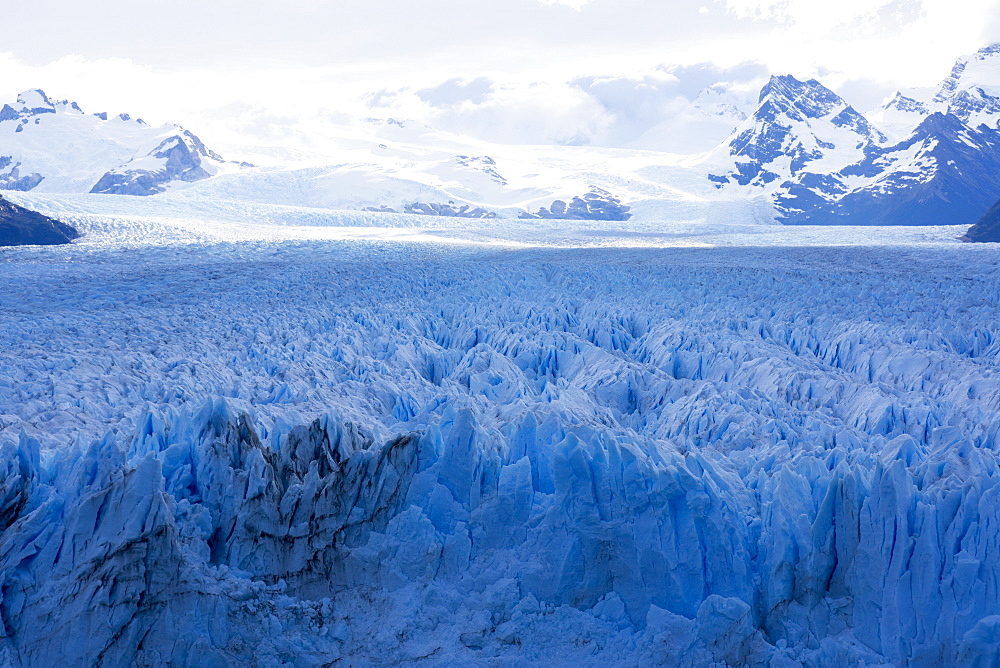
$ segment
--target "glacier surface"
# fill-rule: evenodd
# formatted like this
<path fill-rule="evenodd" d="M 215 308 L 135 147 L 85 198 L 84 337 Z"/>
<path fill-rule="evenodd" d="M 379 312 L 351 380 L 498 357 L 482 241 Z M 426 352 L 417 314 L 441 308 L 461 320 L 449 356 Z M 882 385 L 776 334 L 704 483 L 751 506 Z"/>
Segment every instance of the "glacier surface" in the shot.
<path fill-rule="evenodd" d="M 242 225 L 87 212 L 82 199 L 46 200 L 87 233 L 71 247 L 0 249 L 0 665 L 109 665 L 546 664 L 995 665 L 1000 651 L 1000 528 L 998 251 L 992 244 L 972 247 L 948 239 L 961 233 L 894 230 L 899 246 L 856 245 L 842 227 L 811 240 L 809 228 L 677 229 L 619 248 L 625 229 L 593 230 L 594 248 L 560 248 L 567 229 L 510 227 L 488 239 L 489 220 L 446 245 L 434 229 L 422 243 L 389 236 L 327 238 L 324 226 Z M 388 230 L 404 217 L 365 214 Z"/>

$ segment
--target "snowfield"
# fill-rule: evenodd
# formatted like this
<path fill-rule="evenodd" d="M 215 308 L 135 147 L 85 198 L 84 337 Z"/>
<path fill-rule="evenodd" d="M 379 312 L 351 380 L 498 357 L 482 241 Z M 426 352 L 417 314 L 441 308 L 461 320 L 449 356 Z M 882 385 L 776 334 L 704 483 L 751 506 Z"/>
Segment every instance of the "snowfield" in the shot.
<path fill-rule="evenodd" d="M 955 242 L 965 228 L 809 228 L 698 222 L 480 221 L 245 205 L 168 195 L 145 199 L 20 194 L 11 198 L 78 226 L 86 235 L 73 246 L 0 250 L 0 665 L 216 665 L 545 664 L 994 665 L 1000 650 L 1000 280 L 1000 248 Z"/>

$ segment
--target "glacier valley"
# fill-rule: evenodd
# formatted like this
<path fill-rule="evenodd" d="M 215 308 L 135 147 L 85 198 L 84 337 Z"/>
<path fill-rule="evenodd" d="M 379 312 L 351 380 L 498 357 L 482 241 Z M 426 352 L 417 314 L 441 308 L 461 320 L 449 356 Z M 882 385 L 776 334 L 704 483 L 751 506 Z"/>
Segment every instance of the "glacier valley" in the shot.
<path fill-rule="evenodd" d="M 85 236 L 70 246 L 0 248 L 0 665 L 280 666 L 361 665 L 837 665 L 994 666 L 1000 653 L 1000 281 L 1000 249 L 955 241 L 965 228 L 878 228 L 678 225 L 653 230 L 611 221 L 462 221 L 362 212 L 323 221 L 287 207 L 231 213 L 190 203 L 190 218 L 171 218 L 145 200 L 20 195 L 20 200 L 75 225 Z"/>

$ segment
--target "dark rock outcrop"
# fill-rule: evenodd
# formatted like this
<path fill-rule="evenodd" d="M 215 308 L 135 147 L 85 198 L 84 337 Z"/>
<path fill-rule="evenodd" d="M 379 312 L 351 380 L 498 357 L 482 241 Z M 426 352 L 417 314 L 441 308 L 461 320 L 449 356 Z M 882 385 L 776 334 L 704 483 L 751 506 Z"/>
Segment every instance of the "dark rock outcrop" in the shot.
<path fill-rule="evenodd" d="M 31 245 L 52 245 L 68 243 L 80 236 L 79 232 L 71 226 L 12 203 L 0 197 L 0 246 Z"/>
<path fill-rule="evenodd" d="M 495 219 L 499 217 L 497 213 L 482 207 L 478 207 L 467 204 L 458 205 L 453 200 L 447 203 L 421 202 L 404 203 L 402 213 L 448 217 L 487 219 Z M 400 211 L 385 205 L 364 207 L 364 211 L 391 213 L 400 213 Z"/>
<path fill-rule="evenodd" d="M 1000 201 L 998 201 L 970 228 L 962 238 L 963 240 L 973 242 L 1000 242 Z"/>
<path fill-rule="evenodd" d="M 608 192 L 598 188 L 593 189 L 581 197 L 576 195 L 568 204 L 561 200 L 555 200 L 548 208 L 544 207 L 533 213 L 527 212 L 521 213 L 519 217 L 523 219 L 562 219 L 585 220 L 624 221 L 631 217 L 630 207 L 623 205 L 619 199 Z"/>

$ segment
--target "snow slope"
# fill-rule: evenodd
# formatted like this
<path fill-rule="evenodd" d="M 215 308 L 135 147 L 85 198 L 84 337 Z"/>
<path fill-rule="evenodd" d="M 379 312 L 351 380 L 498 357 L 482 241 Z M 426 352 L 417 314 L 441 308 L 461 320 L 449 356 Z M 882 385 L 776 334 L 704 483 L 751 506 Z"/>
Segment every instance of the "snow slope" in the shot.
<path fill-rule="evenodd" d="M 88 114 L 72 101 L 53 101 L 39 89 L 23 92 L 14 103 L 0 107 L 0 190 L 55 194 L 83 193 L 145 195 L 191 190 L 204 199 L 224 198 L 253 204 L 408 213 L 475 218 L 560 218 L 626 220 L 638 213 L 693 206 L 709 210 L 717 200 L 733 200 L 715 193 L 695 157 L 630 149 L 501 145 L 438 130 L 417 122 L 392 119 L 341 119 L 318 122 L 301 141 L 308 150 L 265 150 L 252 156 L 261 166 L 227 162 L 187 130 L 171 124 L 156 129 L 126 115 Z M 723 124 L 737 111 L 723 90 L 704 100 L 707 112 Z"/>
<path fill-rule="evenodd" d="M 580 219 L 604 219 L 633 216 L 641 206 L 697 202 L 706 208 L 721 198 L 706 180 L 704 171 L 693 157 L 648 151 L 568 146 L 522 146 L 495 144 L 430 128 L 415 122 L 390 119 L 317 128 L 317 152 L 307 159 L 276 160 L 257 169 L 232 173 L 199 183 L 193 189 L 203 196 L 291 206 L 412 213 L 432 213 L 461 217 L 549 217 L 553 203 L 597 198 L 620 206 L 606 210 L 598 206 L 574 216 Z"/>
<path fill-rule="evenodd" d="M 817 80 L 800 81 L 789 75 L 772 76 L 751 107 L 744 84 L 712 84 L 675 117 L 649 123 L 648 135 L 620 147 L 511 145 L 494 143 L 397 118 L 354 118 L 338 113 L 314 119 L 307 129 L 280 125 L 270 128 L 282 147 L 232 147 L 261 166 L 227 162 L 179 125 L 152 129 L 126 115 L 86 114 L 73 102 L 52 100 L 40 90 L 27 91 L 0 109 L 0 189 L 55 194 L 179 195 L 207 201 L 243 202 L 248 209 L 266 206 L 411 214 L 474 219 L 559 219 L 652 222 L 662 219 L 753 224 L 767 220 L 805 225 L 966 225 L 974 223 L 1000 194 L 1000 44 L 960 58 L 937 90 L 902 90 L 867 118 Z M 685 155 L 633 148 L 662 145 L 655 135 L 690 131 L 693 139 L 702 125 L 713 136 L 732 131 L 727 139 L 708 153 Z M 615 82 L 596 79 L 589 83 L 613 93 Z"/>
<path fill-rule="evenodd" d="M 991 665 L 999 650 L 997 409 L 1000 402 L 997 248 L 959 244 L 960 229 L 901 229 L 902 246 L 859 245 L 855 230 L 741 226 L 681 223 L 645 229 L 652 236 L 624 249 L 621 221 L 519 221 L 493 232 L 494 221 L 470 220 L 444 234 L 441 218 L 258 207 L 249 211 L 174 197 L 180 215 L 172 219 L 151 199 L 25 195 L 19 200 L 66 212 L 87 234 L 72 246 L 0 250 L 0 494 L 0 663 L 15 665 L 142 665 L 517 664 Z M 571 247 L 581 224 L 594 232 L 587 248 Z"/>
<path fill-rule="evenodd" d="M 107 113 L 86 114 L 74 101 L 52 101 L 42 90 L 32 89 L 19 95 L 16 102 L 0 106 L 0 190 L 51 192 L 93 192 L 136 195 L 152 195 L 180 183 L 197 181 L 239 167 L 227 163 L 203 144 L 195 135 L 175 124 L 153 128 L 127 114 L 109 117 Z"/>
<path fill-rule="evenodd" d="M 935 88 L 911 89 L 902 91 L 887 101 L 879 109 L 867 115 L 873 122 L 891 133 L 897 141 L 901 141 L 915 129 L 925 117 L 934 112 L 954 114 L 971 127 L 986 125 L 992 129 L 997 129 L 1000 122 L 1000 44 L 991 44 L 972 54 L 959 57 L 948 76 Z"/>

